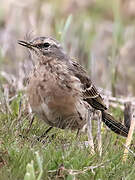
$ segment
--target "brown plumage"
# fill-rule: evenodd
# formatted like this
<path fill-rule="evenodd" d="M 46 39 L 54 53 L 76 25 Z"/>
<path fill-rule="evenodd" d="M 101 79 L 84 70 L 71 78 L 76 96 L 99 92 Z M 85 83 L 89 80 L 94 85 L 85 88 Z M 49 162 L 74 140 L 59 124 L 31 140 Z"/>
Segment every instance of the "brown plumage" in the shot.
<path fill-rule="evenodd" d="M 87 121 L 88 115 L 88 108 L 94 107 L 93 108 L 102 112 L 102 121 L 112 130 L 116 133 L 126 137 L 128 133 L 128 129 L 123 125 L 115 120 L 111 115 L 106 112 L 107 109 L 105 105 L 101 96 L 91 81 L 89 77 L 86 72 L 81 65 L 71 59 L 64 51 L 59 42 L 52 38 L 46 37 L 39 37 L 29 42 L 19 41 L 19 44 L 28 48 L 29 48 L 33 56 L 34 60 L 36 60 L 36 64 L 33 70 L 30 75 L 29 79 L 29 83 L 27 87 L 27 91 L 30 105 L 33 111 L 42 119 L 51 126 L 60 128 L 64 129 L 66 128 L 77 129 L 81 129 Z"/>

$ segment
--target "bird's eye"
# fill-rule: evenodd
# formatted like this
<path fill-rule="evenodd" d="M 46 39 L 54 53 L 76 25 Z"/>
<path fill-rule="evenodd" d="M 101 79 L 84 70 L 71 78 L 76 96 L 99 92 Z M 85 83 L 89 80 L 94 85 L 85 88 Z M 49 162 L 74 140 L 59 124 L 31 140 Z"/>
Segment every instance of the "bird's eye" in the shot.
<path fill-rule="evenodd" d="M 50 44 L 46 42 L 45 44 L 44 42 L 44 47 L 47 48 L 51 45 Z"/>
<path fill-rule="evenodd" d="M 51 45 L 50 44 L 46 42 L 47 43 L 43 43 L 35 45 L 35 47 L 40 48 L 47 48 Z"/>

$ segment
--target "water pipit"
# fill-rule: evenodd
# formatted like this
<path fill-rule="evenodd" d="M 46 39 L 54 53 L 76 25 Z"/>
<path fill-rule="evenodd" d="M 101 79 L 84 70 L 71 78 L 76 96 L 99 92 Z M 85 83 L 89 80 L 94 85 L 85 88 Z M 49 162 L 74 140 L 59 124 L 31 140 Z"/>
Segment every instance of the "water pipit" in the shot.
<path fill-rule="evenodd" d="M 43 120 L 52 127 L 56 127 L 64 129 L 68 129 L 69 128 L 73 130 L 77 129 L 81 129 L 87 121 L 88 115 L 88 109 L 93 108 L 101 111 L 102 116 L 102 120 L 110 129 L 116 133 L 126 137 L 128 134 L 128 128 L 123 125 L 115 120 L 107 111 L 107 109 L 100 94 L 94 85 L 84 69 L 80 64 L 72 60 L 72 59 L 64 50 L 59 42 L 54 39 L 50 37 L 38 37 L 30 41 L 19 41 L 18 43 L 23 46 L 27 47 L 31 52 L 35 62 L 35 66 L 31 72 L 29 76 L 29 81 L 27 87 L 27 91 L 29 102 L 33 112 L 37 114 L 39 118 Z"/>

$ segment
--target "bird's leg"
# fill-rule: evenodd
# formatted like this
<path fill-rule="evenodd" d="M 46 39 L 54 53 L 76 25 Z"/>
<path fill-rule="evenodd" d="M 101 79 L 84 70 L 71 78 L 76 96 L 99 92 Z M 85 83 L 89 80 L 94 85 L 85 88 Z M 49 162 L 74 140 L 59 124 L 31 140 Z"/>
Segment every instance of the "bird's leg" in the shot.
<path fill-rule="evenodd" d="M 27 129 L 25 134 L 27 134 L 25 135 L 19 134 L 19 136 L 23 138 L 27 138 L 27 135 L 29 132 L 32 126 L 34 119 L 34 114 L 30 114 L 30 120 L 29 127 Z"/>
<path fill-rule="evenodd" d="M 48 136 L 46 136 L 49 131 L 54 127 L 50 126 L 42 135 L 37 138 L 38 141 L 42 141 L 40 140 L 45 137 L 48 138 Z"/>
<path fill-rule="evenodd" d="M 76 135 L 76 137 L 77 139 L 80 134 L 80 129 L 78 129 Z"/>
<path fill-rule="evenodd" d="M 28 134 L 32 126 L 34 119 L 34 117 L 36 116 L 32 115 L 29 126 L 26 132 L 26 134 Z"/>

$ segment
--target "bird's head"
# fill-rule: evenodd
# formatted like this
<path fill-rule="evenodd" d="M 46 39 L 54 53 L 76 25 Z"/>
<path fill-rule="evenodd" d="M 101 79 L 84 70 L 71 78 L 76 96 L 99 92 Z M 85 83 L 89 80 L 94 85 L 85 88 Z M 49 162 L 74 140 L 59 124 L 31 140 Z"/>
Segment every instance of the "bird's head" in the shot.
<path fill-rule="evenodd" d="M 49 37 L 38 37 L 30 41 L 25 41 L 19 40 L 18 43 L 19 44 L 23 46 L 28 48 L 31 52 L 33 55 L 33 53 L 38 57 L 44 56 L 53 57 L 60 59 L 61 59 L 66 55 L 62 47 L 58 41 L 53 38 Z"/>

